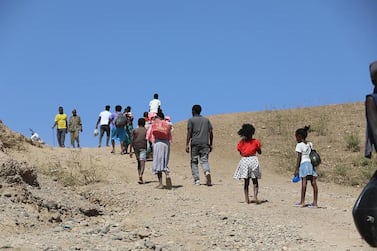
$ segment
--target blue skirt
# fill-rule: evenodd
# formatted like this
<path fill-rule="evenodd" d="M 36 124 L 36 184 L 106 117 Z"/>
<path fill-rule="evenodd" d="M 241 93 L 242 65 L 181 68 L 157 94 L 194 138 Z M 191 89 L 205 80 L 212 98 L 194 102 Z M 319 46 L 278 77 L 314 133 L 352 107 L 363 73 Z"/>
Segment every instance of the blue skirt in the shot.
<path fill-rule="evenodd" d="M 299 169 L 299 174 L 300 178 L 303 178 L 310 175 L 315 177 L 319 176 L 318 175 L 313 167 L 313 166 L 310 161 L 306 161 L 306 162 L 301 163 Z"/>

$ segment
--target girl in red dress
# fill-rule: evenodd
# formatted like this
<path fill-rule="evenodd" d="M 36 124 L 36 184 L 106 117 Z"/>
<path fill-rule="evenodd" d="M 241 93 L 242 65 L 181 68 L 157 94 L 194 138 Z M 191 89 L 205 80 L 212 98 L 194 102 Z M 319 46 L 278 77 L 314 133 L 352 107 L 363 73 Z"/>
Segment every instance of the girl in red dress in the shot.
<path fill-rule="evenodd" d="M 260 201 L 258 199 L 258 191 L 259 187 L 258 185 L 258 181 L 261 177 L 261 168 L 256 154 L 262 154 L 260 140 L 252 138 L 255 132 L 254 126 L 250 124 L 243 124 L 241 129 L 238 132 L 239 136 L 241 136 L 241 139 L 237 145 L 237 149 L 241 156 L 238 166 L 234 174 L 234 179 L 244 179 L 244 189 L 245 201 L 248 205 L 250 202 L 254 202 L 260 205 Z M 254 191 L 254 197 L 253 201 L 249 201 L 249 188 L 250 178 L 252 179 Z"/>

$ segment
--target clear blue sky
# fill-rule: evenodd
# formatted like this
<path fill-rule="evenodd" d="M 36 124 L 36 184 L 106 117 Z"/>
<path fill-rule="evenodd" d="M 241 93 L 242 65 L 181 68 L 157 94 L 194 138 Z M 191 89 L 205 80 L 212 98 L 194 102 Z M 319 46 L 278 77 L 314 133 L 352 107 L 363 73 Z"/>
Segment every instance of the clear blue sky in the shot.
<path fill-rule="evenodd" d="M 370 62 L 377 59 L 377 0 L 313 0 L 309 1 L 293 0 L 268 0 L 264 1 L 248 0 L 227 1 L 223 0 L 147 0 L 143 1 L 115 0 L 106 1 L 86 0 L 42 1 L 28 0 L 0 0 L 0 119 L 12 130 L 30 136 L 29 128 L 34 129 L 51 146 L 56 140 L 51 128 L 59 105 L 63 106 L 68 116 L 75 107 L 83 120 L 84 131 L 81 135 L 81 145 L 85 147 L 96 147 L 99 140 L 92 135 L 99 114 L 106 104 L 131 106 L 137 120 L 148 107 L 149 102 L 155 92 L 159 93 L 164 113 L 171 116 L 174 123 L 188 119 L 191 115 L 191 106 L 197 103 L 202 105 L 204 115 L 292 108 L 345 103 L 363 101 L 366 94 L 372 91 L 368 68 Z M 68 134 L 65 143 L 69 145 Z"/>

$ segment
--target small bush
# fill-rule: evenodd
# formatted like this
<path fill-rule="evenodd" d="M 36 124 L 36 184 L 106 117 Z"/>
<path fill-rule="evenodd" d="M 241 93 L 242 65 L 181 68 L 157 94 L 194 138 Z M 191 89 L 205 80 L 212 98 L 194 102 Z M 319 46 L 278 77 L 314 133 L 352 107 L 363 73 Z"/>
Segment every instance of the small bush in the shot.
<path fill-rule="evenodd" d="M 347 150 L 354 152 L 359 152 L 360 150 L 360 141 L 359 137 L 355 134 L 349 134 L 345 136 L 345 140 L 347 145 L 346 146 Z"/>

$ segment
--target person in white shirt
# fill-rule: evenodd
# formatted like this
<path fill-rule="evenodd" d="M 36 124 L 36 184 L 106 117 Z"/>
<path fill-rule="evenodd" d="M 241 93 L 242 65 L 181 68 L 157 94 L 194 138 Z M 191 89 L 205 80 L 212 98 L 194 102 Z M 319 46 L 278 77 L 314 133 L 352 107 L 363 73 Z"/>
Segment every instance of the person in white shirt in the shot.
<path fill-rule="evenodd" d="M 30 129 L 32 136 L 30 138 L 33 142 L 37 142 L 42 144 L 44 143 L 42 139 L 40 138 L 38 134 L 31 129 Z"/>
<path fill-rule="evenodd" d="M 109 118 L 111 114 L 110 109 L 110 105 L 106 105 L 105 110 L 100 113 L 96 125 L 96 129 L 98 129 L 98 125 L 100 125 L 100 132 L 99 143 L 98 147 L 100 148 L 101 147 L 102 139 L 105 132 L 106 134 L 106 146 L 109 146 L 110 135 L 110 131 Z"/>
<path fill-rule="evenodd" d="M 152 99 L 149 103 L 149 112 L 153 112 L 157 113 L 159 109 L 161 106 L 161 101 L 160 101 L 157 93 L 155 93 L 154 96 L 153 101 Z"/>

